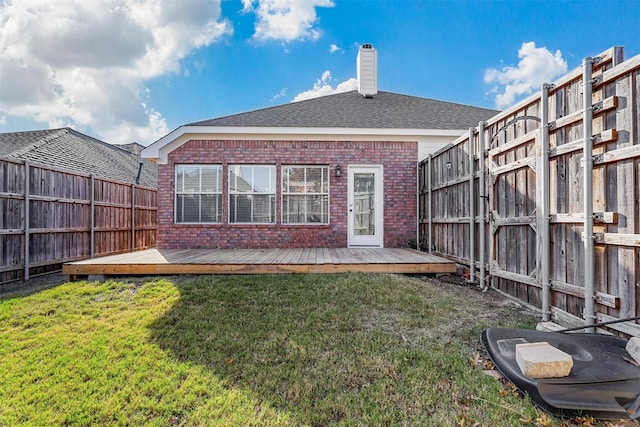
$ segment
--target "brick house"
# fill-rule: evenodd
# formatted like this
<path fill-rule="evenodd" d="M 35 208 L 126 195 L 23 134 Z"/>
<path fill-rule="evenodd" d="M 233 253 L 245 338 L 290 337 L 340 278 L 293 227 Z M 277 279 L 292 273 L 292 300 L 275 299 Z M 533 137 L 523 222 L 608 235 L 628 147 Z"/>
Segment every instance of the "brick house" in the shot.
<path fill-rule="evenodd" d="M 403 247 L 417 237 L 416 162 L 497 113 L 492 110 L 381 91 L 377 90 L 377 52 L 368 44 L 360 48 L 357 62 L 358 90 L 183 125 L 146 148 L 141 157 L 153 159 L 158 165 L 158 248 L 262 248 L 313 247 Z"/>

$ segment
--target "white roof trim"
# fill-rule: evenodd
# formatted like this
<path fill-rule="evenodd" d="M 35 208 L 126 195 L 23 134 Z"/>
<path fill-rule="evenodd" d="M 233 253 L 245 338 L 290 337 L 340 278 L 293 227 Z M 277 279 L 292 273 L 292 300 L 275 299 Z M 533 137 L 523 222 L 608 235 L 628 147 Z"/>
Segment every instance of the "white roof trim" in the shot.
<path fill-rule="evenodd" d="M 417 129 L 358 128 L 291 127 L 233 127 L 211 126 L 181 126 L 144 149 L 141 154 L 142 158 L 156 159 L 158 164 L 166 164 L 168 160 L 168 154 L 190 140 L 197 139 L 214 139 L 237 140 L 267 139 L 288 140 L 358 140 L 419 141 L 429 137 L 458 137 L 469 130 Z"/>

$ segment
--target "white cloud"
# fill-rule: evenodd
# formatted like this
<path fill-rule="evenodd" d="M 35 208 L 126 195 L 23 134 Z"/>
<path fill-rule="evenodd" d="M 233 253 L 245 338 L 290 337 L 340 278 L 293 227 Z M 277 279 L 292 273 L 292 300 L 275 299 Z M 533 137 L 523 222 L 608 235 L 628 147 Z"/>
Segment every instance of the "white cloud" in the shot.
<path fill-rule="evenodd" d="M 335 44 L 331 44 L 329 49 L 330 53 L 334 53 L 340 51 L 342 51 L 342 49 Z"/>
<path fill-rule="evenodd" d="M 286 96 L 287 88 L 282 88 L 277 94 L 272 97 L 270 101 L 274 101 L 285 96 Z"/>
<path fill-rule="evenodd" d="M 94 0 L 88 3 L 71 0 L 22 0 L 0 2 L 0 78 L 2 82 L 2 98 L 0 112 L 3 116 L 28 118 L 45 123 L 50 127 L 68 126 L 90 130 L 108 142 L 123 143 L 134 141 L 149 143 L 169 132 L 166 121 L 159 112 L 147 106 L 150 91 L 143 85 L 146 80 L 166 74 L 181 72 L 180 61 L 196 48 L 207 45 L 232 30 L 230 23 L 220 19 L 220 0 L 193 0 L 186 2 L 155 0 Z"/>
<path fill-rule="evenodd" d="M 252 12 L 256 14 L 254 39 L 263 41 L 271 39 L 289 42 L 296 40 L 309 39 L 315 40 L 319 38 L 321 33 L 315 26 L 318 20 L 315 7 L 334 7 L 333 0 L 243 0 L 243 12 Z"/>
<path fill-rule="evenodd" d="M 316 81 L 312 89 L 302 92 L 295 96 L 292 102 L 295 102 L 334 94 L 348 92 L 357 89 L 357 79 L 351 78 L 338 84 L 335 88 L 331 86 L 331 82 L 333 79 L 329 70 L 323 72 L 321 78 Z"/>
<path fill-rule="evenodd" d="M 563 59 L 562 54 L 558 49 L 554 54 L 545 47 L 536 48 L 535 42 L 524 42 L 518 52 L 519 62 L 516 67 L 506 66 L 500 70 L 492 68 L 485 70 L 484 82 L 489 83 L 497 83 L 504 88 L 493 87 L 488 93 L 496 94 L 495 103 L 497 108 L 501 109 L 513 105 L 522 95 L 528 95 L 541 88 L 542 84 L 551 82 L 560 76 L 566 73 L 568 69 L 567 62 Z"/>

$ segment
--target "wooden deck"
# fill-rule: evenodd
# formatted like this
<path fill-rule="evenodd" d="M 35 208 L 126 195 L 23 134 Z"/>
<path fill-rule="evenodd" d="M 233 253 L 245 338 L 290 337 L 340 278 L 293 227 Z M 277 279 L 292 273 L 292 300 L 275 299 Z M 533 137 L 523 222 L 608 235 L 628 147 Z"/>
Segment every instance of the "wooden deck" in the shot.
<path fill-rule="evenodd" d="M 452 261 L 412 249 L 362 248 L 300 248 L 298 249 L 206 249 L 164 250 L 152 249 L 68 263 L 63 266 L 63 274 L 69 275 L 73 278 L 91 275 L 156 275 L 179 274 L 261 274 L 284 273 L 330 273 L 353 272 L 406 273 L 438 273 L 455 272 L 457 266 Z"/>

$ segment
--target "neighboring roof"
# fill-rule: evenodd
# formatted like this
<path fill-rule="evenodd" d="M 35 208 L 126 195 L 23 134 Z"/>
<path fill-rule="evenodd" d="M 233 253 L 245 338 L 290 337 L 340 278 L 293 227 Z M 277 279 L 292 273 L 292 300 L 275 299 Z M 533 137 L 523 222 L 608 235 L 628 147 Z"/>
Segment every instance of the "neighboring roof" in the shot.
<path fill-rule="evenodd" d="M 125 144 L 114 144 L 114 146 L 120 148 L 129 152 L 133 154 L 138 155 L 143 151 L 145 147 L 142 145 L 136 142 L 131 142 L 133 143 Z"/>
<path fill-rule="evenodd" d="M 139 163 L 142 159 L 138 155 L 86 135 L 69 128 L 59 129 L 0 133 L 0 156 L 38 163 L 54 167 L 97 176 L 104 178 L 127 182 L 134 182 L 138 173 Z M 140 185 L 157 188 L 157 165 L 147 160 L 143 160 L 143 166 L 140 179 Z"/>
<path fill-rule="evenodd" d="M 442 101 L 381 91 L 371 98 L 366 98 L 355 90 L 349 92 L 331 95 L 228 116 L 191 123 L 186 126 L 295 127 L 366 128 L 395 129 L 433 129 L 462 130 L 477 126 L 479 122 L 496 115 L 498 111 Z"/>

